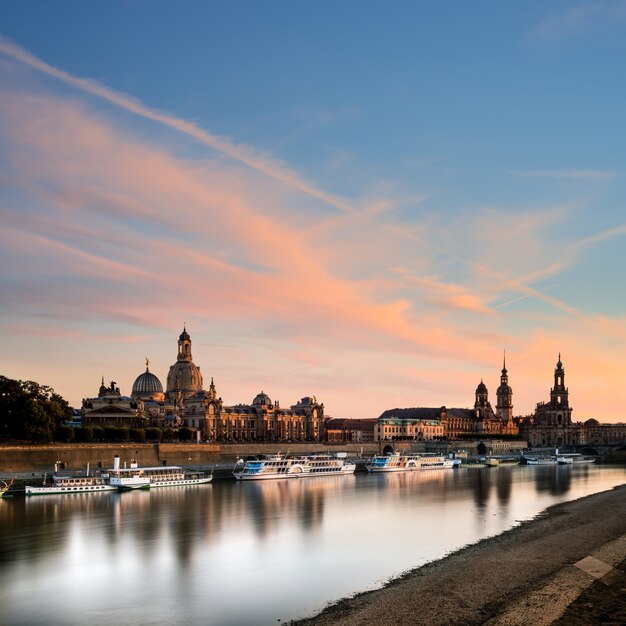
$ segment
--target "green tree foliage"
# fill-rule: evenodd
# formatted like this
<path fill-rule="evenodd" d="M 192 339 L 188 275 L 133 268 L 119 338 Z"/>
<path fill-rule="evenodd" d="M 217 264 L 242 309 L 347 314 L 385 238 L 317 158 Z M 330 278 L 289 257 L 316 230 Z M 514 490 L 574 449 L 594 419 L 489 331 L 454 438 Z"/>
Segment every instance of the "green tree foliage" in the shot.
<path fill-rule="evenodd" d="M 91 443 L 94 439 L 94 428 L 89 426 L 84 427 L 75 429 L 76 442 L 77 441 L 85 443 Z"/>
<path fill-rule="evenodd" d="M 190 428 L 186 427 L 181 427 L 178 433 L 179 441 L 189 441 L 193 438 L 194 434 L 195 431 Z"/>
<path fill-rule="evenodd" d="M 145 431 L 146 440 L 150 442 L 157 442 L 161 441 L 162 435 L 162 430 L 159 428 L 146 428 Z"/>
<path fill-rule="evenodd" d="M 93 434 L 93 440 L 96 441 L 102 441 L 104 438 L 104 430 L 102 427 L 98 426 L 94 426 L 93 428 L 92 426 Z"/>
<path fill-rule="evenodd" d="M 50 387 L 31 381 L 14 380 L 0 375 L 0 438 L 7 439 L 29 440 L 33 442 L 52 442 L 56 432 L 61 423 L 72 418 L 71 410 L 68 403 Z"/>
<path fill-rule="evenodd" d="M 129 433 L 131 441 L 139 443 L 144 443 L 146 440 L 146 434 L 143 428 L 134 428 L 130 429 Z"/>
<path fill-rule="evenodd" d="M 76 437 L 76 433 L 73 427 L 61 425 L 56 429 L 55 438 L 56 441 L 69 443 L 74 441 Z"/>

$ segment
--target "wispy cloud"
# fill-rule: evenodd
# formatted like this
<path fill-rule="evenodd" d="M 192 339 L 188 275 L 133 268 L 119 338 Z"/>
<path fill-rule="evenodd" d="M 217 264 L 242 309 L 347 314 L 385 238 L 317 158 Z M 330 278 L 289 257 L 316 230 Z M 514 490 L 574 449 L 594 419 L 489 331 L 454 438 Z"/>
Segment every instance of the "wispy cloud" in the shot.
<path fill-rule="evenodd" d="M 208 132 L 192 122 L 187 121 L 170 114 L 151 109 L 136 98 L 109 88 L 93 80 L 76 77 L 43 61 L 4 37 L 0 37 L 0 53 L 16 60 L 38 71 L 55 78 L 75 88 L 104 100 L 125 110 L 183 133 L 223 154 L 244 164 L 249 167 L 340 210 L 352 213 L 356 209 L 346 200 L 320 190 L 303 179 L 295 172 L 279 161 L 267 155 L 261 154 L 247 146 L 236 144 L 227 139 Z"/>
<path fill-rule="evenodd" d="M 548 39 L 554 39 L 573 35 L 588 30 L 611 25 L 617 22 L 626 21 L 626 2 L 622 0 L 599 1 L 582 3 L 545 19 L 535 26 L 532 32 L 536 36 Z"/>
<path fill-rule="evenodd" d="M 512 170 L 510 173 L 516 176 L 525 177 L 537 177 L 567 179 L 592 180 L 604 181 L 617 179 L 620 175 L 616 172 L 603 170 L 579 169 L 541 169 L 537 170 Z"/>

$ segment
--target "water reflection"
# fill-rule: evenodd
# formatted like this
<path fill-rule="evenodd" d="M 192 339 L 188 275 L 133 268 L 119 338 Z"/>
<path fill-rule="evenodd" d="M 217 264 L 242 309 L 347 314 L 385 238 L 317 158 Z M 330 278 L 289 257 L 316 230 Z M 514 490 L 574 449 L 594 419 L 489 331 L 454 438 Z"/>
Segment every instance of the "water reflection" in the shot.
<path fill-rule="evenodd" d="M 107 624 L 119 621 L 126 624 L 269 624 L 311 612 L 333 599 L 373 586 L 406 569 L 441 556 L 461 546 L 499 532 L 557 502 L 580 497 L 624 482 L 624 468 L 540 466 L 431 471 L 256 482 L 217 482 L 211 485 L 126 493 L 75 494 L 0 501 L 0 595 L 7 624 Z M 78 582 L 89 582 L 102 592 L 85 594 Z"/>

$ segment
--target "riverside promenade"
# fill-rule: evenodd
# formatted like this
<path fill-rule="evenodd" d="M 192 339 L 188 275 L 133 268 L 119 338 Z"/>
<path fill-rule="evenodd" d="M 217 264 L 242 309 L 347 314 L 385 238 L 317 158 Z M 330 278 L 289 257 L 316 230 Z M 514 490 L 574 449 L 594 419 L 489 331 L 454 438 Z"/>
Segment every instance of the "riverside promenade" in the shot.
<path fill-rule="evenodd" d="M 444 558 L 409 572 L 378 590 L 367 592 L 339 601 L 313 617 L 292 622 L 293 626 L 323 626 L 414 625 L 445 626 L 459 625 L 512 626 L 579 626 L 595 624 L 626 624 L 626 576 L 624 572 L 626 557 L 626 484 L 611 490 L 551 507 L 539 517 L 502 534 L 471 545 Z"/>

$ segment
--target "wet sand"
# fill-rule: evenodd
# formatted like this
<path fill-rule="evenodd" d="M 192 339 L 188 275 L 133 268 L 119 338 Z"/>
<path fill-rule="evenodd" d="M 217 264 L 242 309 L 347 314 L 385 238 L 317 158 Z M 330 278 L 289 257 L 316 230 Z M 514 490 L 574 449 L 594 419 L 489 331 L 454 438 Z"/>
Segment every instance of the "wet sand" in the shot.
<path fill-rule="evenodd" d="M 551 507 L 538 517 L 502 534 L 466 547 L 442 559 L 413 570 L 390 582 L 381 589 L 359 594 L 331 605 L 316 616 L 292 622 L 294 626 L 410 624 L 435 626 L 488 624 L 492 626 L 534 625 L 558 623 L 563 626 L 576 618 L 579 624 L 607 623 L 598 615 L 624 612 L 624 575 L 620 570 L 626 557 L 626 484 L 615 489 Z M 610 601 L 616 606 L 603 608 L 599 603 Z"/>

